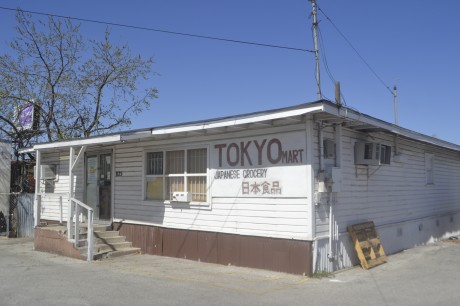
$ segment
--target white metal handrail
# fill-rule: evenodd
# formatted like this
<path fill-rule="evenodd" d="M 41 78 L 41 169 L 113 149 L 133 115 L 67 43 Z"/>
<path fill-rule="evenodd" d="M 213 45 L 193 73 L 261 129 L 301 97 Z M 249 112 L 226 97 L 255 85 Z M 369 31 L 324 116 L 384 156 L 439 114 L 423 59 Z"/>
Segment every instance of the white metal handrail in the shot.
<path fill-rule="evenodd" d="M 81 209 L 85 209 L 88 213 L 87 220 L 87 249 L 88 247 L 87 261 L 92 261 L 93 257 L 93 230 L 94 216 L 94 212 L 93 208 L 78 200 L 74 198 L 69 199 L 70 208 L 70 212 L 68 216 L 68 220 L 67 224 L 68 230 L 68 239 L 71 240 L 72 238 L 72 231 L 74 234 L 74 243 L 75 247 L 79 247 L 79 235 L 80 215 Z M 71 226 L 73 217 L 75 217 L 74 227 Z"/>

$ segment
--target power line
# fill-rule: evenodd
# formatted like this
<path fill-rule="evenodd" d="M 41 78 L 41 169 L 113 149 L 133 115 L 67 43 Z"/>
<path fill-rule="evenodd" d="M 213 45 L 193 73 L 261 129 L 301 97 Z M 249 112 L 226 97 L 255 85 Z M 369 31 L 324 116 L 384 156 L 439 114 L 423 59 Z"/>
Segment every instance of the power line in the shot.
<path fill-rule="evenodd" d="M 324 66 L 326 69 L 327 74 L 333 83 L 335 82 L 335 79 L 332 74 L 329 68 L 327 60 L 325 47 L 324 45 L 324 41 L 321 30 L 318 26 L 319 41 L 321 54 L 322 55 L 322 59 Z"/>
<path fill-rule="evenodd" d="M 321 56 L 326 72 L 333 84 L 335 84 L 336 81 L 329 67 L 327 59 L 327 53 L 325 49 L 324 40 L 321 29 L 322 28 L 318 27 L 318 39 L 320 46 L 320 51 L 322 56 Z M 343 102 L 343 105 L 347 106 L 347 104 L 344 96 L 342 90 L 340 90 L 340 97 Z"/>
<path fill-rule="evenodd" d="M 250 45 L 273 48 L 284 49 L 293 51 L 308 52 L 314 53 L 314 51 L 306 49 L 300 48 L 277 45 L 260 43 L 217 37 L 172 31 L 153 28 L 117 23 L 76 17 L 59 15 L 55 14 L 32 11 L 17 9 L 26 13 L 37 15 L 49 16 L 58 18 L 62 18 L 84 22 L 94 23 L 127 28 L 150 31 L 158 32 L 167 34 L 183 36 L 212 40 L 234 43 Z M 16 11 L 18 10 L 16 9 L 5 7 L 0 7 L 1 10 Z"/>
<path fill-rule="evenodd" d="M 348 44 L 354 51 L 363 62 L 374 75 L 387 90 L 393 95 L 394 95 L 393 91 L 390 88 L 383 80 L 368 63 L 363 57 L 351 43 L 346 37 L 339 29 L 334 23 L 324 12 L 319 6 L 317 6 L 319 11 L 324 15 L 327 20 L 331 23 L 336 30 Z"/>
<path fill-rule="evenodd" d="M 331 71 L 330 70 L 327 59 L 326 52 L 325 48 L 324 41 L 320 28 L 318 28 L 319 37 L 320 39 L 319 40 L 321 47 L 322 59 L 328 75 L 333 84 L 335 85 L 336 81 Z M 340 98 L 343 105 L 347 106 L 347 104 L 342 90 L 340 90 Z"/>

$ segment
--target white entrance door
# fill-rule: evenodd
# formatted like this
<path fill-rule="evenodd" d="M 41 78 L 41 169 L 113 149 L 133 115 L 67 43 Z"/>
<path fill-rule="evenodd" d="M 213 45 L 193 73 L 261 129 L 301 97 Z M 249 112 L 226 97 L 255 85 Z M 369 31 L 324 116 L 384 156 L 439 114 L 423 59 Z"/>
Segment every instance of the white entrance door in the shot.
<path fill-rule="evenodd" d="M 112 153 L 99 153 L 101 154 L 94 153 L 86 156 L 86 201 L 87 204 L 94 209 L 94 219 L 98 221 L 101 220 L 110 221 L 111 217 L 111 180 L 112 176 L 111 172 L 112 164 Z"/>

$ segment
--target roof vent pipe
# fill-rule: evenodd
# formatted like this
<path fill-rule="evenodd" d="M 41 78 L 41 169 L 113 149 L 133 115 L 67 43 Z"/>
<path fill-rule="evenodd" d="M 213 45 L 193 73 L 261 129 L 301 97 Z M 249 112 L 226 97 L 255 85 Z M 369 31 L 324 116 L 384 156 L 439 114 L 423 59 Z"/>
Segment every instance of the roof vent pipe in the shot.
<path fill-rule="evenodd" d="M 341 99 L 340 83 L 341 82 L 337 81 L 335 83 L 335 100 L 336 104 L 340 107 L 342 106 Z"/>

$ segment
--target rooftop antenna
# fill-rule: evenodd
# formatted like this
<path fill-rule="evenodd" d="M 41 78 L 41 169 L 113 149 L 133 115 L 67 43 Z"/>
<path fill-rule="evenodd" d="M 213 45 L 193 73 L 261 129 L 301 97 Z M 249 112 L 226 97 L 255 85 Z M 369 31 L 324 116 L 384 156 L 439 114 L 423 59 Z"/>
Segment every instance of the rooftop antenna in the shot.
<path fill-rule="evenodd" d="M 317 16 L 317 9 L 316 0 L 310 0 L 312 4 L 313 27 L 314 48 L 315 52 L 316 72 L 317 94 L 317 99 L 320 100 L 322 96 L 321 90 L 320 77 L 319 55 L 318 46 L 318 36 L 317 31 L 318 27 Z"/>

